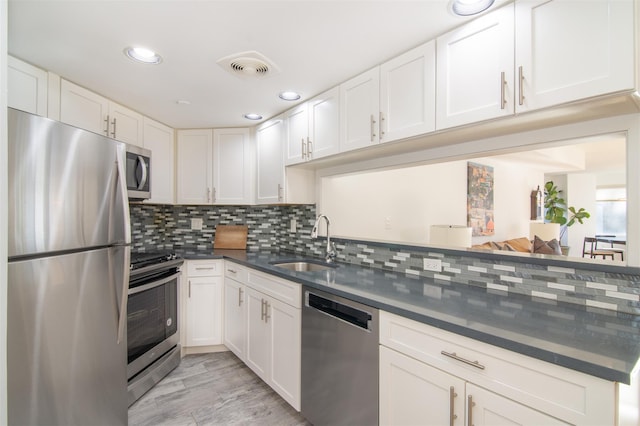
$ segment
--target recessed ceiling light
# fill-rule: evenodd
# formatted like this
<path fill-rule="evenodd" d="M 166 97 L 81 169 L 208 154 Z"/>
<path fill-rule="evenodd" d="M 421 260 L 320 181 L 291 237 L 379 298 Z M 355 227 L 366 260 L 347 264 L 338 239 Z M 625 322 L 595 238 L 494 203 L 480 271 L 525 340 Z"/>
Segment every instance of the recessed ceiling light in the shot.
<path fill-rule="evenodd" d="M 477 14 L 482 12 L 488 9 L 494 2 L 494 0 L 452 0 L 450 4 L 450 10 L 455 14 L 461 16 L 468 16 Z"/>
<path fill-rule="evenodd" d="M 128 47 L 124 49 L 125 55 L 131 59 L 140 62 L 150 64 L 158 64 L 162 62 L 162 58 L 155 52 L 147 48 L 141 47 Z"/>
<path fill-rule="evenodd" d="M 293 101 L 301 99 L 301 95 L 293 91 L 284 91 L 278 94 L 279 98 L 280 98 L 287 101 Z"/>
<path fill-rule="evenodd" d="M 244 118 L 251 120 L 261 120 L 263 117 L 261 115 L 253 113 L 246 113 L 248 114 L 244 114 Z"/>

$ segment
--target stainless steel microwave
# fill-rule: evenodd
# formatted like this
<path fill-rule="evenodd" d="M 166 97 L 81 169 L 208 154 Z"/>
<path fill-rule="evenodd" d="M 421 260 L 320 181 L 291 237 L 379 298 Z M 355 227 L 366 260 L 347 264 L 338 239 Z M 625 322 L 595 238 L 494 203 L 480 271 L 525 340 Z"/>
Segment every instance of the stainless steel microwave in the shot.
<path fill-rule="evenodd" d="M 150 172 L 151 174 L 151 151 L 134 145 L 126 144 L 126 177 L 128 196 L 130 200 L 138 200 L 149 199 L 151 195 Z"/>

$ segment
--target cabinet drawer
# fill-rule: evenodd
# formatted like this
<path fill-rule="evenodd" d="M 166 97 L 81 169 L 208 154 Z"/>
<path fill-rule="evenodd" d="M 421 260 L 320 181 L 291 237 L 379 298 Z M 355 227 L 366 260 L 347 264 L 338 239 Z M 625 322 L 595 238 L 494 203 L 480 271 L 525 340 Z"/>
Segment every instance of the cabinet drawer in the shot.
<path fill-rule="evenodd" d="M 224 274 L 226 278 L 230 278 L 242 283 L 247 283 L 248 269 L 233 262 L 225 261 Z"/>
<path fill-rule="evenodd" d="M 425 363 L 553 416 L 575 424 L 613 424 L 615 416 L 615 384 L 604 380 L 449 332 L 409 319 L 381 311 L 380 316 L 380 343 Z"/>
<path fill-rule="evenodd" d="M 223 260 L 190 260 L 186 262 L 187 270 L 187 276 L 191 277 L 204 276 L 218 276 L 222 275 L 222 270 Z"/>
<path fill-rule="evenodd" d="M 278 278 L 268 274 L 249 269 L 248 271 L 247 284 L 254 289 L 272 297 L 280 301 L 296 308 L 301 308 L 301 285 L 293 282 Z"/>

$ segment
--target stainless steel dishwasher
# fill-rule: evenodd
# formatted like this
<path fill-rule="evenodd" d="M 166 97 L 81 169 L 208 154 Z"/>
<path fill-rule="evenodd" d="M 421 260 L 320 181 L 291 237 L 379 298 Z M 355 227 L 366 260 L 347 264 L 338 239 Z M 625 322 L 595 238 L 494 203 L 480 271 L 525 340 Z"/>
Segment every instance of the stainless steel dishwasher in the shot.
<path fill-rule="evenodd" d="M 346 425 L 373 426 L 378 424 L 379 343 L 378 310 L 374 308 L 304 286 L 302 316 L 301 411 L 308 421 L 317 426 L 324 425 Z"/>

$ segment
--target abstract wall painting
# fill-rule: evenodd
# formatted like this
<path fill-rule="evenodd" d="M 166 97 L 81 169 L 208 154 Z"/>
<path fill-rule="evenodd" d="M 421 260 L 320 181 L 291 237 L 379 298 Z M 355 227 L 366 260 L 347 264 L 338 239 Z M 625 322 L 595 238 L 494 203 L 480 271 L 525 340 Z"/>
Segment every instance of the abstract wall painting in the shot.
<path fill-rule="evenodd" d="M 472 228 L 472 236 L 493 236 L 495 231 L 494 214 L 494 174 L 493 167 L 471 162 L 468 162 L 467 221 L 467 225 Z"/>

